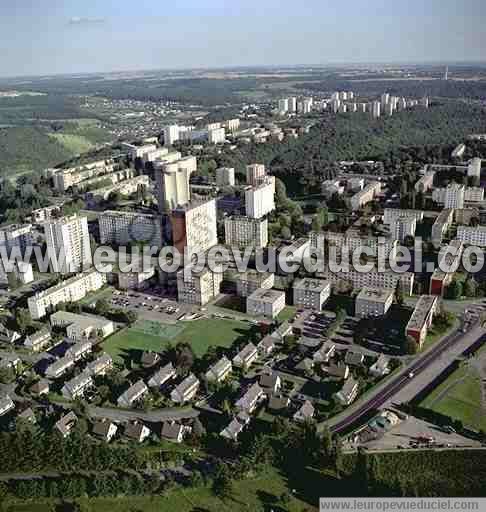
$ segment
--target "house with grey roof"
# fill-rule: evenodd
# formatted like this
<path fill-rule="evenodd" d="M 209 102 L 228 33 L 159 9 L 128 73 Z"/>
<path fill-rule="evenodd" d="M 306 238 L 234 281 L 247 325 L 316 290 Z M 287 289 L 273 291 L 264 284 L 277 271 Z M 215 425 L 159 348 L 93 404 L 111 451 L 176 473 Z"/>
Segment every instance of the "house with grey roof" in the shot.
<path fill-rule="evenodd" d="M 97 437 L 109 443 L 115 435 L 118 430 L 117 425 L 110 421 L 105 419 L 103 419 L 95 422 L 92 429 L 92 434 Z"/>
<path fill-rule="evenodd" d="M 172 364 L 173 363 L 169 363 L 161 368 L 156 372 L 151 377 L 148 382 L 148 386 L 151 388 L 159 388 L 167 382 L 175 377 L 177 373 L 175 369 Z"/>
<path fill-rule="evenodd" d="M 6 396 L 0 397 L 0 416 L 2 416 L 6 414 L 10 411 L 15 408 L 15 405 L 13 401 L 10 397 L 9 395 L 4 395 Z"/>
<path fill-rule="evenodd" d="M 173 421 L 167 421 L 163 423 L 161 431 L 161 438 L 173 442 L 177 443 L 181 443 L 186 435 L 191 432 L 191 427 L 183 425 L 177 422 Z"/>
<path fill-rule="evenodd" d="M 143 424 L 144 423 L 135 422 L 133 423 L 126 424 L 124 433 L 125 437 L 130 438 L 128 439 L 134 440 L 140 443 L 144 441 L 151 433 L 150 429 Z"/>
<path fill-rule="evenodd" d="M 208 382 L 221 382 L 231 373 L 232 369 L 232 365 L 230 360 L 225 356 L 224 356 L 208 369 L 207 373 L 206 371 L 205 377 Z"/>
<path fill-rule="evenodd" d="M 132 407 L 134 403 L 138 401 L 148 392 L 148 388 L 143 381 L 144 380 L 139 380 L 134 384 L 127 389 L 117 400 L 118 406 L 128 408 Z"/>
<path fill-rule="evenodd" d="M 75 366 L 74 358 L 70 355 L 66 355 L 63 357 L 58 359 L 50 365 L 48 367 L 45 373 L 48 378 L 56 379 L 60 377 L 69 370 Z"/>
<path fill-rule="evenodd" d="M 46 328 L 35 332 L 31 335 L 27 336 L 24 341 L 24 346 L 28 349 L 34 352 L 40 352 L 50 344 L 51 340 L 51 334 L 50 329 Z"/>
<path fill-rule="evenodd" d="M 220 432 L 220 436 L 224 437 L 232 441 L 236 442 L 240 433 L 243 431 L 244 425 L 235 418 Z"/>
<path fill-rule="evenodd" d="M 194 374 L 191 374 L 179 384 L 171 393 L 171 400 L 176 403 L 183 403 L 188 401 L 192 399 L 196 394 L 198 390 L 200 383 Z"/>
<path fill-rule="evenodd" d="M 340 391 L 335 394 L 336 399 L 343 405 L 349 405 L 354 401 L 357 396 L 359 387 L 359 383 L 351 376 L 346 381 L 342 387 Z"/>
<path fill-rule="evenodd" d="M 303 423 L 312 420 L 314 415 L 315 411 L 314 407 L 310 401 L 306 400 L 293 416 L 293 419 L 298 422 Z"/>
<path fill-rule="evenodd" d="M 87 389 L 93 385 L 93 380 L 91 374 L 86 371 L 81 373 L 69 381 L 65 383 L 61 391 L 63 397 L 69 400 L 73 400 L 82 396 Z"/>
<path fill-rule="evenodd" d="M 390 373 L 389 363 L 389 359 L 385 354 L 380 354 L 375 363 L 369 368 L 369 372 L 372 376 L 377 377 L 382 377 Z"/>
<path fill-rule="evenodd" d="M 87 364 L 86 371 L 93 376 L 104 375 L 113 368 L 113 360 L 111 356 L 105 353 L 93 361 Z"/>
<path fill-rule="evenodd" d="M 264 399 L 265 395 L 264 391 L 258 383 L 254 383 L 243 395 L 236 403 L 235 406 L 239 411 L 245 411 L 249 413 L 253 412 L 256 407 L 260 401 Z"/>
<path fill-rule="evenodd" d="M 56 422 L 55 427 L 60 434 L 65 438 L 69 436 L 76 423 L 78 419 L 76 415 L 72 410 L 70 412 L 63 416 Z"/>

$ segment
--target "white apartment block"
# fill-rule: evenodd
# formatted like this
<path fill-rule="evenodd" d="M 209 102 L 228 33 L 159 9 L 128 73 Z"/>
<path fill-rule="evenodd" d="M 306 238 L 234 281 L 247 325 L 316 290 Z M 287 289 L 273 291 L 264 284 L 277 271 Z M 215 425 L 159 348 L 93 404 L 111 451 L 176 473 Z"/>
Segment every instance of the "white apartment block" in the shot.
<path fill-rule="evenodd" d="M 118 193 L 125 196 L 135 193 L 141 188 L 149 189 L 151 186 L 151 179 L 146 175 L 141 175 L 130 179 L 123 180 L 118 183 L 87 192 L 87 197 L 92 200 L 96 201 L 107 200 L 112 193 Z"/>
<path fill-rule="evenodd" d="M 247 313 L 254 316 L 263 316 L 267 318 L 274 318 L 285 308 L 285 292 L 272 289 L 267 289 L 261 288 L 256 290 L 250 295 L 247 298 L 246 305 L 247 303 Z"/>
<path fill-rule="evenodd" d="M 451 226 L 453 222 L 454 218 L 454 209 L 444 209 L 439 215 L 435 221 L 432 227 L 431 234 L 431 240 L 435 247 L 439 247 L 441 244 L 444 237 Z"/>
<path fill-rule="evenodd" d="M 153 247 L 162 248 L 162 231 L 160 218 L 155 215 L 138 213 L 134 212 L 116 211 L 108 210 L 101 213 L 98 218 L 101 244 L 115 244 L 121 246 L 125 246 L 129 244 L 143 242 Z"/>
<path fill-rule="evenodd" d="M 205 305 L 220 293 L 220 288 L 223 278 L 223 274 L 214 272 L 208 268 L 204 268 L 201 272 L 194 269 L 189 265 L 177 273 L 177 283 L 178 301 L 189 304 Z"/>
<path fill-rule="evenodd" d="M 461 241 L 465 244 L 480 247 L 486 247 L 486 226 L 478 226 L 474 227 L 462 226 L 458 226 L 457 231 L 457 239 Z"/>
<path fill-rule="evenodd" d="M 295 306 L 303 308 L 307 308 L 321 311 L 324 304 L 329 298 L 331 294 L 331 283 L 327 281 L 319 279 L 304 278 L 295 281 L 293 285 L 293 301 Z"/>
<path fill-rule="evenodd" d="M 80 271 L 87 268 L 91 265 L 91 249 L 88 228 L 87 217 L 74 216 L 48 221 L 44 224 L 44 230 L 47 247 L 47 254 L 50 259 L 52 271 L 64 274 Z"/>
<path fill-rule="evenodd" d="M 397 218 L 411 218 L 415 219 L 417 223 L 422 222 L 424 217 L 424 212 L 420 210 L 406 209 L 400 209 L 384 208 L 383 222 L 385 225 L 389 225 L 393 223 Z"/>
<path fill-rule="evenodd" d="M 155 166 L 154 170 L 156 185 L 156 193 L 160 213 L 167 212 L 179 206 L 187 204 L 190 200 L 190 188 L 189 184 L 190 174 L 189 170 L 185 167 L 180 166 L 178 161 Z"/>
<path fill-rule="evenodd" d="M 204 202 L 192 202 L 183 207 L 179 207 L 171 212 L 171 220 L 173 244 L 182 255 L 187 247 L 188 254 L 201 253 L 206 251 L 218 244 L 217 231 L 217 220 L 216 199 L 211 199 Z"/>
<path fill-rule="evenodd" d="M 15 247 L 18 247 L 22 255 L 27 247 L 33 244 L 32 232 L 32 224 L 26 224 L 22 225 L 16 224 L 10 224 L 0 228 L 0 247 L 5 247 L 7 254 Z"/>
<path fill-rule="evenodd" d="M 245 205 L 246 215 L 249 217 L 258 219 L 266 215 L 275 209 L 275 201 L 274 197 L 275 193 L 275 178 L 271 176 L 266 177 L 264 182 L 256 187 L 248 187 L 245 191 Z"/>
<path fill-rule="evenodd" d="M 265 165 L 256 163 L 255 164 L 247 165 L 246 170 L 246 183 L 252 186 L 256 186 L 264 182 L 266 175 Z"/>
<path fill-rule="evenodd" d="M 42 329 L 26 337 L 24 342 L 24 346 L 28 349 L 34 352 L 39 352 L 49 345 L 51 340 L 51 333 L 49 329 Z"/>
<path fill-rule="evenodd" d="M 279 113 L 283 113 L 281 114 L 288 112 L 289 108 L 289 102 L 288 98 L 283 98 L 285 99 L 280 99 L 278 102 L 278 109 Z"/>
<path fill-rule="evenodd" d="M 235 172 L 234 168 L 225 167 L 221 167 L 216 170 L 216 185 L 219 187 L 231 186 L 231 187 L 235 186 Z"/>
<path fill-rule="evenodd" d="M 340 272 L 333 272 L 329 269 L 316 275 L 319 277 L 330 281 L 334 286 L 343 283 L 348 283 L 355 289 L 360 289 L 364 287 L 383 288 L 394 290 L 400 281 L 404 294 L 411 295 L 413 290 L 414 274 L 411 272 L 396 273 L 391 271 L 380 272 L 373 270 L 366 272 L 359 272 L 356 270 L 352 270 Z"/>
<path fill-rule="evenodd" d="M 467 176 L 475 177 L 479 178 L 481 173 L 481 167 L 482 163 L 481 159 L 476 157 L 472 159 L 469 163 L 467 171 Z"/>
<path fill-rule="evenodd" d="M 179 140 L 180 134 L 180 127 L 177 125 L 169 125 L 165 127 L 164 127 L 163 131 L 164 137 L 164 145 L 166 146 L 170 146 L 172 145 Z"/>
<path fill-rule="evenodd" d="M 99 271 L 93 270 L 85 273 L 79 274 L 52 287 L 37 293 L 28 299 L 28 306 L 31 317 L 35 320 L 43 317 L 58 304 L 62 302 L 66 303 L 79 301 L 83 298 L 90 292 L 98 290 L 106 284 L 107 280 L 107 274 L 98 272 Z"/>
<path fill-rule="evenodd" d="M 414 237 L 416 232 L 417 222 L 414 217 L 397 217 L 390 225 L 390 231 L 392 238 L 401 242 L 404 242 L 407 237 Z"/>
<path fill-rule="evenodd" d="M 227 130 L 230 132 L 235 132 L 239 130 L 240 126 L 240 119 L 238 118 L 233 118 L 235 119 L 230 119 L 223 122 L 222 125 Z"/>
<path fill-rule="evenodd" d="M 217 129 L 208 130 L 208 143 L 211 144 L 220 144 L 225 142 L 226 136 L 225 128 L 215 128 Z"/>
<path fill-rule="evenodd" d="M 261 218 L 257 219 L 243 216 L 235 216 L 226 218 L 224 223 L 225 229 L 225 244 L 227 245 L 239 247 L 245 247 L 262 248 L 268 246 L 268 220 L 265 218 Z"/>
<path fill-rule="evenodd" d="M 122 143 L 122 147 L 127 151 L 131 160 L 135 160 L 137 158 L 143 158 L 145 154 L 157 149 L 157 146 L 154 144 L 147 144 L 138 146 L 136 145 L 126 143 Z"/>
<path fill-rule="evenodd" d="M 355 316 L 359 318 L 384 316 L 392 305 L 394 294 L 394 290 L 381 288 L 364 287 L 358 294 L 355 301 Z"/>
<path fill-rule="evenodd" d="M 364 189 L 358 192 L 351 197 L 351 208 L 355 211 L 359 209 L 369 202 L 373 200 L 381 191 L 381 184 L 377 181 L 373 181 L 367 185 Z"/>
<path fill-rule="evenodd" d="M 150 284 L 150 280 L 155 276 L 155 268 L 153 267 L 144 271 L 117 272 L 118 280 L 118 288 L 121 290 L 141 290 L 145 288 Z"/>
<path fill-rule="evenodd" d="M 444 208 L 448 209 L 451 208 L 464 208 L 465 192 L 465 186 L 457 184 L 452 184 L 446 187 L 444 201 Z"/>
<path fill-rule="evenodd" d="M 435 175 L 435 171 L 426 171 L 424 175 L 415 183 L 414 187 L 416 192 L 425 193 L 429 191 L 429 190 L 433 188 L 434 179 Z"/>
<path fill-rule="evenodd" d="M 381 106 L 380 102 L 376 101 L 373 101 L 372 104 L 371 109 L 373 118 L 379 118 L 381 115 Z"/>
<path fill-rule="evenodd" d="M 249 270 L 237 274 L 235 278 L 236 283 L 237 295 L 240 297 L 247 297 L 255 291 L 259 289 L 270 289 L 274 286 L 275 278 L 275 273 L 258 272 L 257 270 Z"/>

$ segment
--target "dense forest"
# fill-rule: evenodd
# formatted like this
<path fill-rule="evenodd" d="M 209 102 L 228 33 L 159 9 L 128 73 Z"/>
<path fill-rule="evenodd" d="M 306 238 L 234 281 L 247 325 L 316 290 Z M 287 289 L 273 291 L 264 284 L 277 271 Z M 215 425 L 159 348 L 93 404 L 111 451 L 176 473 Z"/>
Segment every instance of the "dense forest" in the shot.
<path fill-rule="evenodd" d="M 246 146 L 243 150 L 226 152 L 218 157 L 216 164 L 232 166 L 241 171 L 245 164 L 260 160 L 270 167 L 272 173 L 281 178 L 286 184 L 290 194 L 320 192 L 320 183 L 331 175 L 333 170 L 333 162 L 345 160 L 381 160 L 385 162 L 385 169 L 399 168 L 400 164 L 411 160 L 422 163 L 445 162 L 449 161 L 451 148 L 466 139 L 467 135 L 486 131 L 483 109 L 458 102 L 448 102 L 441 104 L 436 104 L 427 110 L 419 109 L 397 113 L 391 117 L 383 117 L 375 121 L 365 114 L 339 115 L 328 115 L 307 134 L 294 141 Z"/>

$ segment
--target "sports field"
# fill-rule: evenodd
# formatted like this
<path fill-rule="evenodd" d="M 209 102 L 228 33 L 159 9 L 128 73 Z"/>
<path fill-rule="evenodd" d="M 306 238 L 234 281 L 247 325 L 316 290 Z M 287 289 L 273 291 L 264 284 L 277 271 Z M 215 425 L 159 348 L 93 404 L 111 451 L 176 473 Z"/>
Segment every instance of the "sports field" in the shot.
<path fill-rule="evenodd" d="M 481 380 L 475 369 L 468 365 L 463 365 L 454 372 L 440 385 L 421 402 L 421 406 L 449 416 L 460 421 L 465 425 L 477 430 L 481 429 L 486 430 L 486 415 L 481 402 Z"/>
<path fill-rule="evenodd" d="M 174 325 L 145 320 L 139 320 L 131 327 L 122 330 L 106 339 L 103 344 L 104 350 L 118 360 L 130 350 L 151 351 L 163 350 L 168 343 L 186 342 L 191 344 L 197 356 L 203 356 L 209 346 L 215 346 L 230 347 L 237 338 L 247 333 L 251 327 L 248 323 L 235 320 L 219 319 L 202 319 L 188 322 L 180 322 Z"/>

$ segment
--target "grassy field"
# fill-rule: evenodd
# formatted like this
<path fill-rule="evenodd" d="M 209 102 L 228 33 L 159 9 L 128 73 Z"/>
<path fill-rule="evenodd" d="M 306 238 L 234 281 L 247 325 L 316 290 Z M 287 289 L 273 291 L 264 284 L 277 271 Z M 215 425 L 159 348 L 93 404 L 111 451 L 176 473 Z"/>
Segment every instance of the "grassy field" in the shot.
<path fill-rule="evenodd" d="M 202 356 L 207 350 L 209 346 L 215 346 L 230 347 L 238 337 L 245 334 L 250 328 L 249 324 L 235 320 L 219 319 L 202 319 L 196 321 L 180 323 L 175 326 L 155 322 L 139 321 L 133 326 L 117 333 L 107 339 L 103 344 L 104 349 L 113 357 L 120 360 L 125 353 L 130 350 L 161 350 L 169 343 L 189 342 L 198 356 Z M 155 324 L 161 327 L 157 332 Z"/>
<path fill-rule="evenodd" d="M 289 502 L 284 505 L 280 501 L 280 496 L 285 493 L 290 493 L 286 479 L 274 470 L 260 477 L 236 482 L 231 497 L 223 500 L 215 496 L 209 488 L 177 489 L 170 493 L 165 497 L 151 497 L 82 499 L 78 501 L 86 506 L 86 510 L 93 512 L 102 512 L 114 510 L 118 512 L 130 512 L 134 511 L 157 512 L 164 510 L 182 512 L 200 511 L 217 512 L 227 511 L 240 512 L 270 510 L 285 510 L 289 512 L 313 512 L 317 510 L 319 487 L 314 488 L 310 497 L 305 498 L 297 492 L 295 496 L 289 496 Z M 11 505 L 4 509 L 13 512 L 45 512 L 51 509 L 52 500 L 43 503 L 33 504 Z M 327 482 L 321 476 L 320 481 L 322 487 Z"/>
<path fill-rule="evenodd" d="M 425 350 L 445 336 L 447 334 L 451 332 L 459 326 L 459 320 L 456 318 L 451 326 L 447 328 L 443 329 L 438 328 L 438 327 L 433 325 L 429 330 L 426 338 L 422 347 L 421 351 Z"/>
<path fill-rule="evenodd" d="M 481 405 L 481 381 L 475 369 L 463 365 L 454 372 L 441 384 L 436 388 L 421 402 L 421 406 L 449 416 L 455 419 L 460 420 L 463 424 L 476 430 L 482 429 L 486 431 L 486 416 L 482 410 Z"/>
<path fill-rule="evenodd" d="M 54 138 L 60 143 L 69 151 L 74 154 L 80 154 L 88 151 L 94 146 L 85 136 L 81 135 L 58 133 L 49 134 L 49 136 Z"/>
<path fill-rule="evenodd" d="M 278 320 L 283 322 L 284 321 L 292 319 L 295 315 L 296 314 L 297 308 L 293 306 L 286 306 L 279 314 L 277 317 Z"/>

